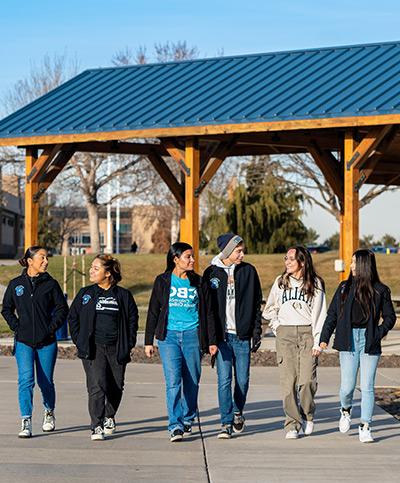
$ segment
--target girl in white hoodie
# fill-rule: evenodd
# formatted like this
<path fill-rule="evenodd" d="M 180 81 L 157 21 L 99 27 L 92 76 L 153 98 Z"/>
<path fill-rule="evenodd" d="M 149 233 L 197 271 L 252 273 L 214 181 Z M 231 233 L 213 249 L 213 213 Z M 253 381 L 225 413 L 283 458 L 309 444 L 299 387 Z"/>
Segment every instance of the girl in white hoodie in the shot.
<path fill-rule="evenodd" d="M 276 347 L 278 364 L 280 371 L 280 380 L 283 399 L 283 406 L 286 417 L 285 421 L 286 439 L 297 439 L 302 428 L 305 435 L 310 435 L 315 427 L 313 422 L 315 407 L 314 397 L 317 389 L 316 371 L 317 359 L 321 352 L 319 345 L 320 334 L 326 315 L 326 303 L 323 280 L 315 273 L 311 256 L 308 250 L 301 246 L 290 247 L 285 257 L 285 271 L 275 281 L 271 289 L 263 315 L 265 319 L 270 320 L 270 326 L 276 336 Z"/>

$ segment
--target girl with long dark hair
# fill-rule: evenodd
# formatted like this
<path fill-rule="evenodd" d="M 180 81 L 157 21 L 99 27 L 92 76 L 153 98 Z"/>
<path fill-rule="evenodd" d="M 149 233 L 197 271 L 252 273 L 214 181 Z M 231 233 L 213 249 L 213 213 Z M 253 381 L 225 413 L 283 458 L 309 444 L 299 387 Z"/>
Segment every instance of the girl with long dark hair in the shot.
<path fill-rule="evenodd" d="M 149 304 L 145 335 L 145 352 L 148 357 L 152 357 L 154 353 L 154 336 L 158 341 L 158 346 L 163 368 L 166 384 L 166 395 L 168 415 L 168 427 L 171 442 L 181 441 L 185 432 L 190 435 L 197 412 L 197 404 L 199 384 L 201 372 L 201 352 L 208 352 L 207 328 L 208 306 L 205 301 L 206 295 L 201 286 L 201 277 L 194 272 L 194 258 L 193 249 L 188 243 L 176 242 L 170 248 L 167 255 L 167 264 L 165 272 L 157 276 L 155 280 Z"/>
<path fill-rule="evenodd" d="M 348 279 L 339 285 L 332 301 L 321 333 L 320 342 L 321 349 L 326 349 L 332 334 L 336 329 L 333 347 L 339 351 L 341 374 L 340 399 L 341 404 L 339 426 L 340 432 L 347 433 L 351 426 L 351 413 L 354 390 L 356 385 L 358 371 L 360 371 L 361 401 L 361 421 L 359 427 L 359 440 L 364 443 L 374 442 L 371 432 L 371 426 L 374 404 L 374 389 L 376 370 L 379 362 L 381 351 L 381 340 L 394 326 L 396 319 L 389 288 L 380 282 L 374 253 L 366 249 L 359 249 L 353 255 Z M 382 324 L 378 323 L 382 317 Z"/>
<path fill-rule="evenodd" d="M 33 246 L 28 248 L 19 262 L 24 268 L 21 275 L 11 280 L 5 292 L 3 302 L 2 315 L 15 335 L 14 352 L 18 368 L 18 391 L 20 411 L 22 420 L 21 429 L 18 436 L 22 438 L 28 438 L 32 436 L 33 391 L 35 383 L 35 368 L 37 381 L 42 393 L 44 411 L 42 429 L 45 433 L 55 430 L 55 404 L 56 396 L 53 378 L 57 354 L 56 330 L 62 326 L 66 319 L 68 311 L 68 306 L 58 282 L 47 273 L 48 263 L 48 252 L 43 246 Z"/>
<path fill-rule="evenodd" d="M 116 430 L 115 416 L 122 398 L 126 365 L 131 361 L 130 352 L 135 345 L 138 327 L 138 310 L 132 294 L 126 289 L 121 287 L 117 284 L 122 280 L 121 269 L 119 261 L 110 255 L 97 255 L 93 261 L 89 272 L 92 285 L 82 288 L 78 293 L 73 301 L 68 319 L 72 339 L 78 350 L 78 355 L 82 360 L 87 382 L 89 412 L 91 419 L 91 441 L 102 441 L 106 435 L 112 435 Z"/>
<path fill-rule="evenodd" d="M 305 436 L 313 433 L 315 405 L 314 399 L 317 388 L 317 359 L 321 351 L 319 344 L 320 334 L 326 315 L 326 303 L 323 279 L 318 276 L 314 268 L 312 258 L 308 250 L 302 246 L 295 246 L 288 249 L 285 259 L 285 270 L 274 282 L 263 314 L 264 318 L 270 320 L 270 325 L 276 337 L 276 347 L 284 409 L 286 417 L 285 421 L 286 439 L 297 439 L 302 428 Z"/>

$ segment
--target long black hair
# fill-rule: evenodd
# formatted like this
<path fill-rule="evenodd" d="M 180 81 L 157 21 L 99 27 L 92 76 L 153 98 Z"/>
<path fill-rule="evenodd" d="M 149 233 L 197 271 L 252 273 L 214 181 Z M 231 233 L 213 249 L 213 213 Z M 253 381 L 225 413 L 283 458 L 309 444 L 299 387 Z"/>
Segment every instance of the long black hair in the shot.
<path fill-rule="evenodd" d="M 354 277 L 351 271 L 342 291 L 341 302 L 341 313 L 343 310 L 344 304 L 353 285 L 354 289 L 354 295 L 361 307 L 363 313 L 366 318 L 369 318 L 371 314 L 371 306 L 374 311 L 374 305 L 373 301 L 375 292 L 374 284 L 381 282 L 377 270 L 375 254 L 370 249 L 359 249 L 353 253 L 356 263 L 355 275 Z"/>
<path fill-rule="evenodd" d="M 18 260 L 19 264 L 27 269 L 28 265 L 28 258 L 33 259 L 33 257 L 41 250 L 45 250 L 47 253 L 47 249 L 42 246 L 36 245 L 28 248 L 25 252 L 23 257 Z"/>
<path fill-rule="evenodd" d="M 302 277 L 303 281 L 302 288 L 307 297 L 308 300 L 312 299 L 315 295 L 316 289 L 325 290 L 325 285 L 323 280 L 315 271 L 311 255 L 308 249 L 298 244 L 297 246 L 289 247 L 287 251 L 291 250 L 295 250 L 295 259 L 302 267 Z M 284 270 L 278 282 L 279 288 L 290 289 L 290 275 Z M 318 285 L 318 280 L 320 284 L 320 288 Z"/>
<path fill-rule="evenodd" d="M 175 266 L 175 260 L 174 262 L 175 257 L 180 258 L 183 253 L 188 250 L 193 250 L 193 248 L 190 244 L 183 242 L 177 242 L 173 244 L 172 244 L 168 251 L 167 256 L 166 272 L 171 272 L 174 270 Z"/>

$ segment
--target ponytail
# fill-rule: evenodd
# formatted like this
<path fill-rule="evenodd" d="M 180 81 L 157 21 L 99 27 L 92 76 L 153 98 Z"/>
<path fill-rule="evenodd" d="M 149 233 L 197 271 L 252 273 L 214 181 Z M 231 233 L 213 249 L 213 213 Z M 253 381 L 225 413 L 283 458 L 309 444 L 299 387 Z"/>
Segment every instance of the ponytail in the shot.
<path fill-rule="evenodd" d="M 100 260 L 105 270 L 110 273 L 110 281 L 112 285 L 115 285 L 122 280 L 121 270 L 121 266 L 119 261 L 115 258 L 110 255 L 106 254 L 101 255 L 99 254 L 94 258 Z"/>
<path fill-rule="evenodd" d="M 45 250 L 47 251 L 45 247 L 37 245 L 38 246 L 32 246 L 27 249 L 23 257 L 18 260 L 19 264 L 25 268 L 29 267 L 28 266 L 28 258 L 32 259 L 40 250 Z"/>

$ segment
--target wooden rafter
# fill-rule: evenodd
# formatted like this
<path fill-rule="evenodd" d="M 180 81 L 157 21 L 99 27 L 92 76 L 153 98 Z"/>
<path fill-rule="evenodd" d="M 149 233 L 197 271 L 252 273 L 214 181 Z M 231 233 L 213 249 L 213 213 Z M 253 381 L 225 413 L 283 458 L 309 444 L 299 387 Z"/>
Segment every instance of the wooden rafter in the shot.
<path fill-rule="evenodd" d="M 76 152 L 103 153 L 115 154 L 146 155 L 155 152 L 162 156 L 166 156 L 169 154 L 161 144 L 149 143 L 122 142 L 116 141 L 100 142 L 92 141 L 93 142 L 77 143 L 75 149 Z"/>
<path fill-rule="evenodd" d="M 321 149 L 315 140 L 308 148 L 310 153 L 318 167 L 323 174 L 336 195 L 342 204 L 344 197 L 344 186 L 343 175 L 340 169 L 340 165 L 338 161 L 330 151 Z"/>
<path fill-rule="evenodd" d="M 169 155 L 178 165 L 180 169 L 186 176 L 190 176 L 190 169 L 187 165 L 185 161 L 185 152 L 182 150 L 180 148 L 175 141 L 170 139 L 162 140 L 162 143 L 167 151 Z"/>
<path fill-rule="evenodd" d="M 183 188 L 174 175 L 162 157 L 156 152 L 147 154 L 148 159 L 154 168 L 166 184 L 179 204 L 182 206 L 185 202 L 184 201 Z"/>
<path fill-rule="evenodd" d="M 237 140 L 237 136 L 232 136 L 229 142 L 221 143 L 216 152 L 212 158 L 209 162 L 201 176 L 199 183 L 196 187 L 194 193 L 196 197 L 199 197 L 201 193 L 220 167 L 227 156 L 229 156 Z"/>
<path fill-rule="evenodd" d="M 61 150 L 62 146 L 60 143 L 56 145 L 52 145 L 45 147 L 42 153 L 38 159 L 35 163 L 27 176 L 27 182 L 36 182 L 42 175 L 46 171 L 47 167 L 51 164 L 53 160 Z"/>
<path fill-rule="evenodd" d="M 360 172 L 359 177 L 355 184 L 355 188 L 358 192 L 361 187 L 369 178 L 374 171 L 376 167 L 381 160 L 384 154 L 390 146 L 395 138 L 398 130 L 396 126 L 392 126 L 381 143 L 380 143 L 376 152 L 365 161 Z M 400 167 L 397 165 L 397 172 L 399 172 Z"/>
<path fill-rule="evenodd" d="M 346 163 L 346 168 L 348 171 L 352 167 L 359 169 L 362 165 L 368 158 L 372 152 L 376 149 L 381 142 L 388 133 L 392 127 L 391 125 L 385 125 L 387 126 L 373 128 L 363 139 L 358 145 L 355 149 L 350 159 Z"/>

